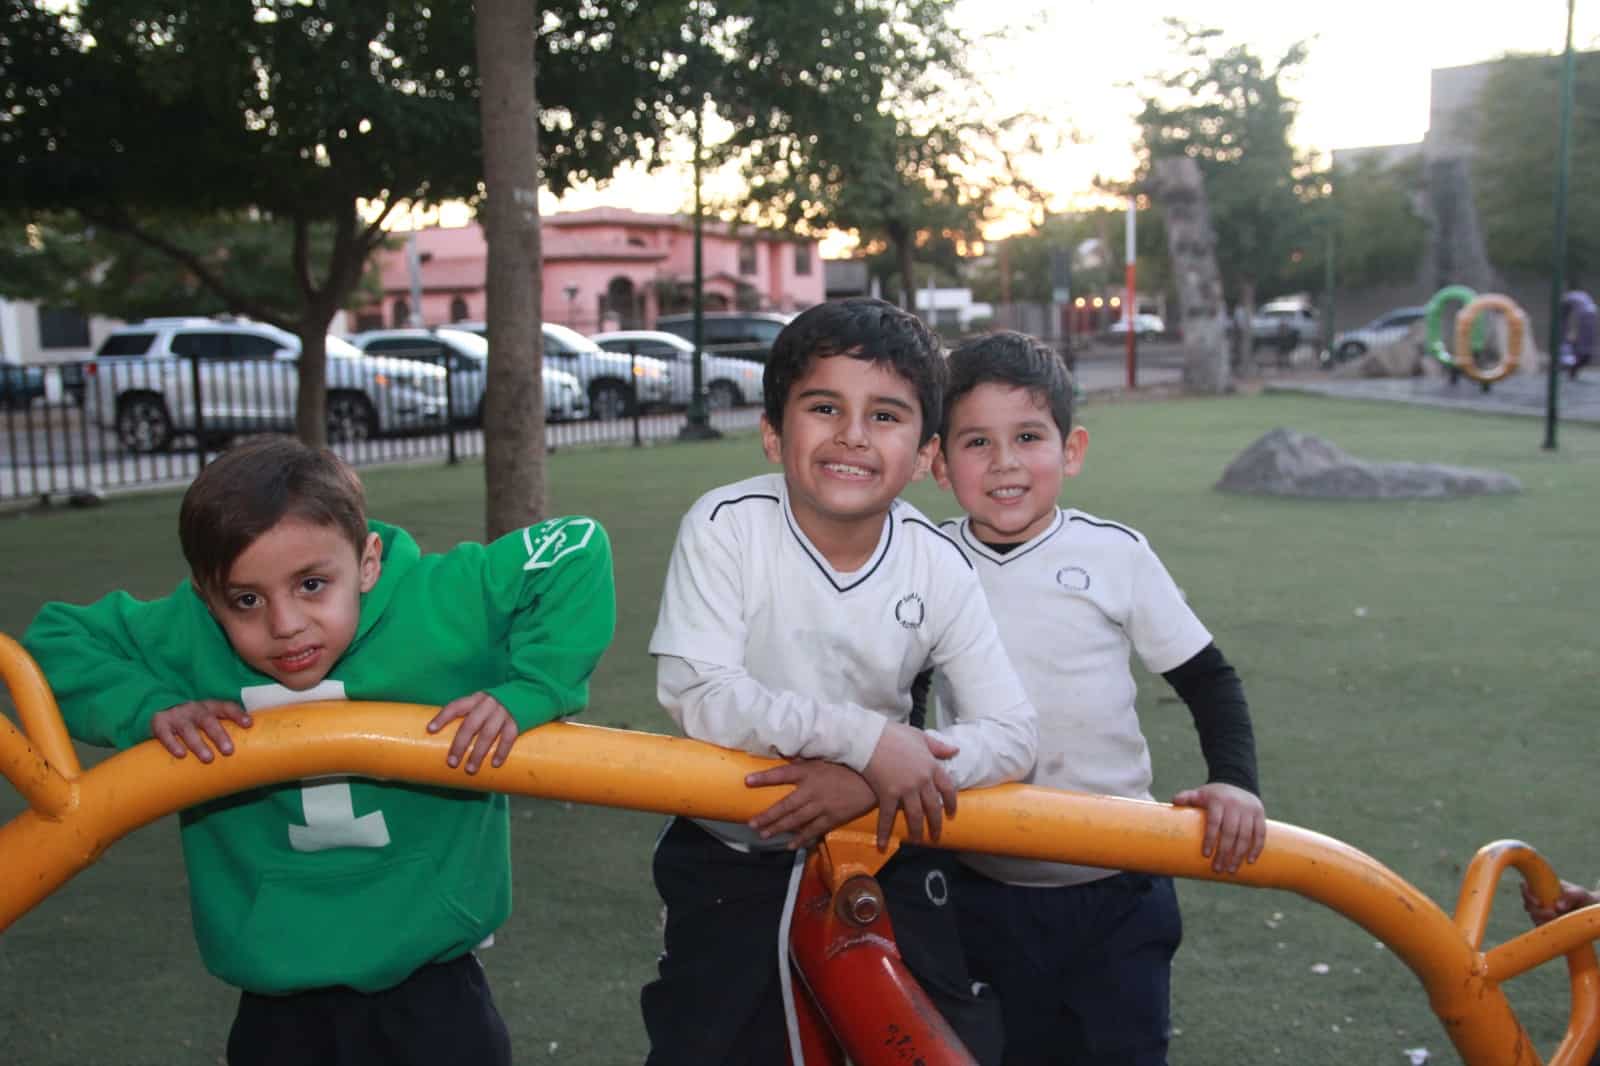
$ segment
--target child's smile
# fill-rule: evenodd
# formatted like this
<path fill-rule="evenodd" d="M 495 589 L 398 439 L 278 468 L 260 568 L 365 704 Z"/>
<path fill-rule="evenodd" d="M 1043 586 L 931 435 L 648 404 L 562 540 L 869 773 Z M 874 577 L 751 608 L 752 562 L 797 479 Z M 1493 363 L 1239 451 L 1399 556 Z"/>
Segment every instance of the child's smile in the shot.
<path fill-rule="evenodd" d="M 1054 519 L 1063 480 L 1079 471 L 1087 441 L 1085 430 L 1075 426 L 1064 441 L 1047 405 L 1025 388 L 986 381 L 961 397 L 949 413 L 949 441 L 935 463 L 935 474 L 943 487 L 953 490 L 962 509 L 969 514 L 974 534 L 989 543 L 1022 543 L 1046 530 Z"/>
<path fill-rule="evenodd" d="M 783 464 L 791 508 L 804 533 L 841 569 L 845 570 L 828 546 L 869 541 L 875 545 L 883 516 L 906 485 L 928 468 L 937 439 L 921 444 L 922 410 L 915 386 L 890 367 L 847 355 L 816 358 L 791 388 L 785 404 L 781 434 L 763 418 L 763 446 L 768 459 Z M 844 560 L 854 553 L 854 548 L 844 551 Z"/>

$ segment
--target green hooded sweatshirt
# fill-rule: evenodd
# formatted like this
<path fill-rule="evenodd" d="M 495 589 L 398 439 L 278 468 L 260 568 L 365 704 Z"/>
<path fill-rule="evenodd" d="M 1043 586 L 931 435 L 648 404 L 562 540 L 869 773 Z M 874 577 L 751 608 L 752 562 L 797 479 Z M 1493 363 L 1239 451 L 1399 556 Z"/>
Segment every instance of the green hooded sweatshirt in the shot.
<path fill-rule="evenodd" d="M 356 636 L 323 682 L 307 692 L 295 693 L 245 665 L 189 581 L 158 601 L 143 602 L 119 591 L 89 606 L 47 603 L 23 639 L 46 673 L 74 738 L 121 749 L 150 740 L 153 715 L 176 704 L 202 699 L 233 700 L 256 709 L 311 699 L 398 701 L 437 705 L 482 690 L 499 699 L 524 730 L 581 709 L 587 701 L 587 680 L 614 634 L 615 600 L 609 539 L 600 525 L 587 517 L 558 518 L 484 544 L 463 543 L 447 553 L 424 555 L 406 531 L 372 521 L 384 545 L 381 579 L 363 598 Z M 255 789 L 191 808 L 180 815 L 196 938 L 207 969 L 228 984 L 266 995 L 343 985 L 369 992 L 393 987 L 425 964 L 453 959 L 481 944 L 508 917 L 511 901 L 507 796 L 337 776 Z"/>

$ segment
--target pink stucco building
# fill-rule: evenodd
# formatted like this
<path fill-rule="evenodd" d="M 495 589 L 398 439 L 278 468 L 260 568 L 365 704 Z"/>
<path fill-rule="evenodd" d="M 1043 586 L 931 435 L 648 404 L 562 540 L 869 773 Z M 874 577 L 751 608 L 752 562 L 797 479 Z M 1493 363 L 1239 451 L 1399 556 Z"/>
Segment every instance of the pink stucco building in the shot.
<path fill-rule="evenodd" d="M 646 328 L 661 314 L 690 309 L 692 297 L 693 241 L 691 220 L 684 216 L 639 213 L 620 208 L 604 207 L 547 216 L 541 220 L 543 249 L 543 318 L 588 333 L 607 327 Z M 709 219 L 704 226 L 703 265 L 707 309 L 797 310 L 824 300 L 823 271 L 817 241 L 775 231 L 733 226 Z M 464 227 L 427 229 L 416 232 L 423 325 L 485 318 L 486 245 L 481 228 L 475 223 Z M 378 253 L 383 302 L 357 311 L 357 328 L 410 324 L 412 289 L 406 236 L 392 248 Z"/>

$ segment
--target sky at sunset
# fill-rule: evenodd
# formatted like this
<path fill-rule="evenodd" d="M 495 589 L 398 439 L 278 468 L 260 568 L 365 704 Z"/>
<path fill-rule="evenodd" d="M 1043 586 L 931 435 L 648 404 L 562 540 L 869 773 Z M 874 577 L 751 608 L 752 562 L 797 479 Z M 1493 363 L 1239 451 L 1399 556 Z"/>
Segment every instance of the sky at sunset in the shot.
<path fill-rule="evenodd" d="M 1290 4 L 1277 0 L 1057 0 L 960 0 L 959 23 L 980 36 L 1012 29 L 1012 40 L 986 45 L 973 60 L 998 115 L 1028 109 L 1056 131 L 1076 131 L 1077 141 L 1026 163 L 1024 175 L 1053 194 L 1052 208 L 1060 210 L 1085 202 L 1096 174 L 1125 179 L 1133 167 L 1134 112 L 1151 73 L 1180 68 L 1162 19 L 1167 15 L 1223 31 L 1223 41 L 1244 43 L 1271 61 L 1298 40 L 1310 40 L 1310 57 L 1288 85 L 1302 105 L 1294 136 L 1302 147 L 1324 155 L 1335 148 L 1418 141 L 1427 129 L 1430 69 L 1481 62 L 1511 51 L 1559 52 L 1566 30 L 1566 0 L 1342 0 L 1322 5 Z M 692 187 L 685 166 L 649 175 L 630 169 L 602 188 L 587 187 L 544 198 L 543 211 L 572 210 L 605 204 L 655 212 L 676 212 L 689 205 Z M 1600 48 L 1600 0 L 1578 0 L 1574 39 L 1579 50 Z M 738 181 L 724 175 L 708 181 L 708 195 L 737 196 Z M 994 238 L 1025 225 L 1020 216 L 989 231 Z M 824 254 L 844 250 L 838 242 L 829 241 Z"/>

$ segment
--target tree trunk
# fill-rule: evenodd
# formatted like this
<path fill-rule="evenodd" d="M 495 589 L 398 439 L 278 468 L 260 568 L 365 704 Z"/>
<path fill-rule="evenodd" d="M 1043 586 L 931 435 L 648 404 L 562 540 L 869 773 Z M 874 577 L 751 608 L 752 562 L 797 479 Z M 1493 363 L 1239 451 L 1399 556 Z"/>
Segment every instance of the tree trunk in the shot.
<path fill-rule="evenodd" d="M 902 308 L 912 314 L 916 313 L 915 293 L 916 289 L 914 254 L 915 232 L 907 234 L 897 242 L 897 251 L 902 284 Z"/>
<path fill-rule="evenodd" d="M 1427 289 L 1435 290 L 1451 284 L 1464 284 L 1480 292 L 1504 292 L 1504 280 L 1489 259 L 1472 188 L 1470 165 L 1465 158 L 1443 158 L 1430 163 L 1426 171 L 1427 194 L 1422 198 L 1428 233 L 1421 270 L 1421 280 Z"/>
<path fill-rule="evenodd" d="M 542 379 L 540 231 L 538 209 L 539 178 L 534 53 L 537 5 L 523 0 L 479 0 L 476 16 L 476 45 L 481 81 L 480 97 L 486 196 L 482 214 L 487 246 L 487 320 L 490 343 L 484 403 L 486 538 L 491 539 L 539 520 L 547 511 L 544 444 L 545 408 Z"/>
<path fill-rule="evenodd" d="M 1203 178 L 1195 161 L 1186 157 L 1157 159 L 1153 164 L 1151 176 L 1155 194 L 1164 211 L 1168 250 L 1177 291 L 1185 357 L 1183 383 L 1188 392 L 1221 393 L 1231 388 L 1225 308 L 1215 253 L 1215 242 Z"/>
<path fill-rule="evenodd" d="M 333 315 L 324 313 L 316 303 L 309 303 L 303 308 L 297 324 L 297 333 L 300 340 L 296 412 L 296 435 L 303 443 L 320 448 L 328 443 L 326 409 L 326 337 Z"/>
<path fill-rule="evenodd" d="M 1236 356 L 1234 364 L 1240 376 L 1248 378 L 1258 376 L 1260 369 L 1257 353 L 1257 340 L 1254 329 L 1256 306 L 1256 287 L 1254 278 L 1247 277 L 1240 279 L 1237 320 L 1239 325 L 1236 340 Z M 1271 343 L 1277 343 L 1275 338 Z"/>

